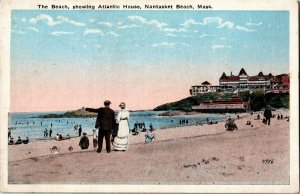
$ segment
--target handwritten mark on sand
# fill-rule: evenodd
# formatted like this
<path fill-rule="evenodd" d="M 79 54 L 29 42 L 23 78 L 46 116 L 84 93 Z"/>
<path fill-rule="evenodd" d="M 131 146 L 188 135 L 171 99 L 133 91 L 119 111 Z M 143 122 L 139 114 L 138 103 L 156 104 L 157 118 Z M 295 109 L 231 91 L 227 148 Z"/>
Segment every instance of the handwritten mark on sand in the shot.
<path fill-rule="evenodd" d="M 263 164 L 273 164 L 275 159 L 264 159 L 262 160 Z"/>

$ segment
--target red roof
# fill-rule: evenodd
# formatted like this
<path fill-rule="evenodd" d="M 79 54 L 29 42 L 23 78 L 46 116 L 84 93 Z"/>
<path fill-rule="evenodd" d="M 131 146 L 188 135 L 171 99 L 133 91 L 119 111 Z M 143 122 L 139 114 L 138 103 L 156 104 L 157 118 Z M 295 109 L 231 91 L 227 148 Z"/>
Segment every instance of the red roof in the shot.
<path fill-rule="evenodd" d="M 266 81 L 271 79 L 267 76 L 251 76 L 251 78 L 250 76 L 248 80 L 251 81 L 257 81 L 261 80 L 261 79 Z"/>
<path fill-rule="evenodd" d="M 247 74 L 244 69 L 245 68 L 242 68 L 239 73 L 239 77 L 241 75 L 247 75 Z"/>
<path fill-rule="evenodd" d="M 226 75 L 224 71 L 220 79 L 224 79 L 228 77 Z"/>
<path fill-rule="evenodd" d="M 206 81 L 201 84 L 202 85 L 212 85 L 207 81 Z"/>
<path fill-rule="evenodd" d="M 261 77 L 263 77 L 265 75 L 261 72 L 259 72 L 258 76 Z"/>
<path fill-rule="evenodd" d="M 221 79 L 221 78 L 219 79 L 225 82 L 235 81 L 239 81 L 240 80 L 239 76 L 226 76 L 228 77 Z"/>

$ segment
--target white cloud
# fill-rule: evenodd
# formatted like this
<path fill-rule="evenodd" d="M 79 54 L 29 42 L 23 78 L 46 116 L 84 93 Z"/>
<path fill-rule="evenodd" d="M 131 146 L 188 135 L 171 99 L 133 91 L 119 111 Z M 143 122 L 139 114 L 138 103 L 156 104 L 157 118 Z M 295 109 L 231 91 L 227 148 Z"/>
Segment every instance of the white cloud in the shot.
<path fill-rule="evenodd" d="M 245 27 L 241 26 L 236 26 L 235 28 L 240 31 L 251 32 L 252 32 L 256 30 L 249 29 Z"/>
<path fill-rule="evenodd" d="M 130 25 L 122 25 L 118 26 L 118 29 L 124 29 L 137 28 L 138 26 L 139 25 L 132 24 Z"/>
<path fill-rule="evenodd" d="M 218 17 L 205 17 L 202 22 L 203 23 L 199 23 L 200 25 L 215 24 L 221 25 L 223 20 L 222 18 Z"/>
<path fill-rule="evenodd" d="M 187 30 L 183 28 L 178 28 L 180 29 L 174 28 L 161 28 L 162 31 L 167 32 L 186 32 Z"/>
<path fill-rule="evenodd" d="M 222 28 L 226 27 L 230 29 L 232 29 L 234 27 L 234 23 L 229 21 L 228 21 L 221 23 L 218 27 L 218 28 Z"/>
<path fill-rule="evenodd" d="M 203 34 L 198 37 L 202 38 L 210 36 L 212 36 L 207 34 Z"/>
<path fill-rule="evenodd" d="M 39 21 L 43 21 L 49 26 L 53 26 L 64 23 L 69 23 L 75 26 L 85 26 L 85 24 L 83 23 L 77 22 L 68 18 L 61 16 L 57 16 L 55 21 L 55 19 L 54 19 L 50 16 L 46 14 L 41 14 L 35 17 L 36 18 L 31 18 L 29 21 L 29 23 L 35 24 L 39 22 Z"/>
<path fill-rule="evenodd" d="M 196 21 L 193 19 L 186 20 L 184 23 L 180 24 L 187 28 L 193 25 L 200 25 L 204 26 L 206 25 L 213 24 L 217 25 L 217 28 L 223 28 L 225 27 L 231 29 L 234 27 L 234 23 L 230 21 L 224 21 L 223 23 L 223 19 L 219 17 L 206 17 L 200 22 Z"/>
<path fill-rule="evenodd" d="M 201 23 L 199 22 L 197 22 L 193 19 L 189 19 L 187 20 L 183 23 L 179 25 L 183 25 L 185 27 L 189 27 L 193 25 L 197 25 Z"/>
<path fill-rule="evenodd" d="M 163 46 L 168 47 L 172 47 L 176 45 L 176 43 L 172 42 L 160 42 L 162 43 L 158 43 L 152 44 L 152 47 L 156 47 Z"/>
<path fill-rule="evenodd" d="M 51 35 L 55 36 L 68 35 L 74 34 L 76 32 L 59 31 L 53 31 L 55 32 L 51 32 Z"/>
<path fill-rule="evenodd" d="M 120 35 L 114 32 L 111 31 L 106 34 L 111 35 L 116 37 L 119 37 Z"/>
<path fill-rule="evenodd" d="M 98 22 L 97 24 L 102 25 L 109 26 L 107 27 L 112 27 L 114 25 L 112 23 L 108 22 L 100 22 L 102 21 Z"/>
<path fill-rule="evenodd" d="M 45 14 L 41 14 L 35 17 L 36 18 L 32 18 L 29 20 L 29 24 L 30 23 L 34 24 L 39 22 L 40 21 L 45 21 L 48 26 L 54 26 L 62 23 L 62 21 L 54 21 L 54 19 L 50 16 Z"/>
<path fill-rule="evenodd" d="M 32 27 L 28 27 L 27 29 L 37 32 L 38 32 L 40 31 L 36 28 Z"/>
<path fill-rule="evenodd" d="M 260 26 L 264 23 L 261 22 L 257 23 L 253 23 L 249 22 L 244 25 L 249 26 Z"/>
<path fill-rule="evenodd" d="M 64 22 L 69 23 L 75 26 L 81 26 L 82 27 L 86 25 L 83 23 L 77 22 L 68 18 L 61 16 L 57 16 L 57 19 L 60 21 Z"/>
<path fill-rule="evenodd" d="M 187 47 L 191 45 L 184 43 L 169 42 L 160 42 L 162 43 L 158 43 L 152 44 L 152 47 L 172 47 L 178 45 L 187 46 Z"/>
<path fill-rule="evenodd" d="M 137 15 L 133 16 L 128 16 L 128 20 L 129 18 L 130 20 L 139 22 L 143 24 L 154 26 L 158 28 L 161 28 L 168 25 L 168 24 L 155 20 L 148 20 L 140 16 L 136 16 Z"/>
<path fill-rule="evenodd" d="M 26 22 L 27 21 L 25 17 L 24 16 L 21 20 L 22 22 Z"/>
<path fill-rule="evenodd" d="M 83 35 L 92 34 L 98 34 L 103 35 L 103 31 L 99 29 L 85 29 L 84 33 L 83 34 Z"/>
<path fill-rule="evenodd" d="M 213 50 L 217 49 L 230 48 L 232 47 L 229 45 L 213 45 L 212 48 Z"/>
<path fill-rule="evenodd" d="M 165 34 L 167 35 L 165 36 L 176 37 L 176 35 L 171 33 L 167 33 L 169 34 Z"/>

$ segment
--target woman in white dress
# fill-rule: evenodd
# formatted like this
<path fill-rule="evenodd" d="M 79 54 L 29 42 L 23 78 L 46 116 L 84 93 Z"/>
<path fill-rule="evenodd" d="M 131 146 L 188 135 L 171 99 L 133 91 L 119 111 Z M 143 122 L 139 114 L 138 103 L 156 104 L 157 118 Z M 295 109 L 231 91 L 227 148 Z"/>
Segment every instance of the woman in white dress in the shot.
<path fill-rule="evenodd" d="M 113 149 L 116 150 L 120 150 L 125 151 L 128 149 L 129 139 L 129 127 L 128 123 L 129 117 L 129 111 L 125 109 L 126 106 L 124 102 L 122 102 L 119 106 L 121 109 L 118 114 L 117 117 L 116 121 L 119 125 L 118 127 L 118 131 L 117 135 L 114 139 L 113 144 Z"/>

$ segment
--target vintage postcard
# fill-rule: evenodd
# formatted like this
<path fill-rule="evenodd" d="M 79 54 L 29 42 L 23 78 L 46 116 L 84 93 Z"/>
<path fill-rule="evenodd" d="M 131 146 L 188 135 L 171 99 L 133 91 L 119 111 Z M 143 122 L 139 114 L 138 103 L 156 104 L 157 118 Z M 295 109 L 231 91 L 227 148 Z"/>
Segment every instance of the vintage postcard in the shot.
<path fill-rule="evenodd" d="M 58 192 L 197 193 L 299 193 L 299 92 L 298 1 L 269 0 L 251 1 L 234 0 L 188 1 L 173 0 L 151 1 L 125 1 L 109 0 L 97 1 L 14 0 L 1 2 L 0 18 L 1 32 L 0 43 L 1 155 L 1 192 Z"/>

